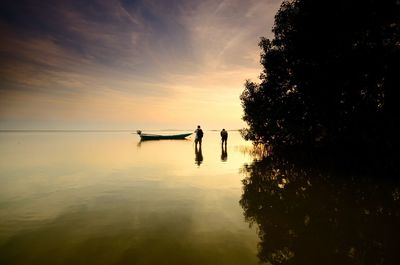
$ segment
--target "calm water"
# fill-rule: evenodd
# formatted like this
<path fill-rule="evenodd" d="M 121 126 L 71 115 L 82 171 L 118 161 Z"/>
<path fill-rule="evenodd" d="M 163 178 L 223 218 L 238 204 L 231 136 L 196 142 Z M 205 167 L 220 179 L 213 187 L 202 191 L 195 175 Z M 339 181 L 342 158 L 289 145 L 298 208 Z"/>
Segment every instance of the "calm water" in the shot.
<path fill-rule="evenodd" d="M 222 152 L 217 132 L 206 132 L 201 153 L 196 153 L 192 140 L 158 141 L 139 142 L 138 136 L 126 132 L 46 133 L 0 133 L 0 264 L 256 264 L 263 262 L 270 264 L 399 264 L 400 228 L 400 192 L 399 175 L 384 176 L 378 172 L 368 174 L 367 165 L 362 165 L 365 176 L 344 168 L 323 169 L 320 165 L 304 164 L 301 159 L 269 157 L 256 162 L 249 154 L 251 144 L 243 141 L 237 132 L 230 132 L 227 152 Z"/>
<path fill-rule="evenodd" d="M 192 140 L 158 141 L 139 142 L 139 136 L 125 132 L 110 133 L 100 132 L 66 133 L 25 132 L 25 133 L 0 133 L 0 264 L 258 264 L 257 245 L 259 240 L 255 229 L 245 222 L 242 208 L 239 203 L 243 186 L 241 180 L 245 177 L 239 173 L 244 164 L 251 162 L 252 158 L 243 152 L 243 148 L 250 145 L 241 139 L 237 132 L 230 132 L 227 153 L 222 153 L 218 132 L 205 132 L 202 153 L 196 153 Z"/>

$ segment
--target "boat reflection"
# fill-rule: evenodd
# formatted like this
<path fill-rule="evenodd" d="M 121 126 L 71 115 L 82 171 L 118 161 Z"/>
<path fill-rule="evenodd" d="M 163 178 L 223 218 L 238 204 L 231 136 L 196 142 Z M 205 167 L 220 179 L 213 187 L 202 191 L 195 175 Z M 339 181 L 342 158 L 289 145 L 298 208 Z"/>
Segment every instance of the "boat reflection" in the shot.
<path fill-rule="evenodd" d="M 147 144 L 151 145 L 149 144 L 159 143 L 160 141 L 165 142 L 191 142 L 191 140 L 184 138 L 186 139 L 170 139 L 164 140 L 166 139 L 150 140 L 142 140 L 142 139 L 138 141 L 136 145 L 138 148 L 142 147 L 143 144 L 147 145 Z"/>
<path fill-rule="evenodd" d="M 277 157 L 269 157 L 242 168 L 246 175 L 243 181 L 243 193 L 240 201 L 246 221 L 253 225 L 257 225 L 260 240 L 258 256 L 261 262 L 265 262 L 273 264 L 396 264 L 398 260 L 397 250 L 400 243 L 400 189 L 399 180 L 365 177 L 359 177 L 326 173 L 313 168 L 302 166 L 298 163 Z"/>

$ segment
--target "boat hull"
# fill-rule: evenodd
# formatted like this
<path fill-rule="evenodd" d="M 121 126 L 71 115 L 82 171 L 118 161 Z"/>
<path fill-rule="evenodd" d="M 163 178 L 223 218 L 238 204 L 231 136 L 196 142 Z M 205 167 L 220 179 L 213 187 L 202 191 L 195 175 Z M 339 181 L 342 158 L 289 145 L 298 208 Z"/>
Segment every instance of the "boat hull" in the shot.
<path fill-rule="evenodd" d="M 147 134 L 140 134 L 141 140 L 164 140 L 164 139 L 166 140 L 171 139 L 169 140 L 180 139 L 184 139 L 192 134 L 193 133 L 187 133 L 185 134 L 169 135 L 165 135 Z"/>

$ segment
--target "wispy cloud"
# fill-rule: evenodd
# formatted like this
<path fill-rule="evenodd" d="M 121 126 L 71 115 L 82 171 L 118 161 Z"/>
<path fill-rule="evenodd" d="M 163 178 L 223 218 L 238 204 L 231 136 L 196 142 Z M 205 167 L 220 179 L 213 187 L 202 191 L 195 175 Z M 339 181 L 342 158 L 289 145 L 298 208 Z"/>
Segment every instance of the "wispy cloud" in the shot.
<path fill-rule="evenodd" d="M 245 79 L 256 78 L 260 71 L 258 43 L 259 37 L 271 34 L 273 17 L 281 1 L 234 0 L 216 1 L 175 0 L 171 1 L 151 0 L 120 0 L 108 1 L 94 0 L 74 1 L 62 0 L 58 1 L 6 0 L 1 2 L 0 21 L 0 32 L 2 39 L 0 46 L 0 127 L 5 127 L 9 124 L 1 121 L 40 120 L 42 125 L 47 120 L 56 120 L 79 124 L 94 121 L 125 124 L 144 123 L 146 119 L 154 121 L 155 126 L 167 122 L 185 126 L 191 124 L 194 118 L 203 120 L 213 126 L 224 121 L 232 126 L 240 126 L 241 109 L 238 97 Z M 204 113 L 198 109 L 208 109 Z"/>

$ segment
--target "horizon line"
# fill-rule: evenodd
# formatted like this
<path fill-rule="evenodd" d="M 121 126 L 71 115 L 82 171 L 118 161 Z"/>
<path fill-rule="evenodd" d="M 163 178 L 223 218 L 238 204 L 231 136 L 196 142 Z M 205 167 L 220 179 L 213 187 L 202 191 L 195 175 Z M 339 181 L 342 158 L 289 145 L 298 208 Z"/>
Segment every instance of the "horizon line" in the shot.
<path fill-rule="evenodd" d="M 0 133 L 11 132 L 136 132 L 138 129 L 0 129 Z M 140 129 L 142 131 L 193 131 L 193 129 Z M 221 129 L 205 129 L 205 131 L 218 131 Z M 241 129 L 225 129 L 228 131 L 238 131 Z"/>

